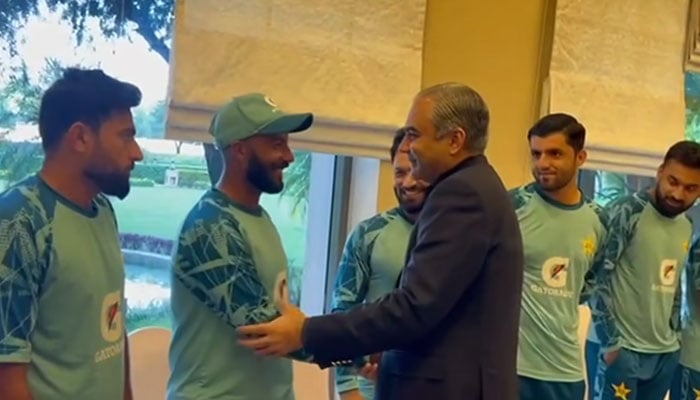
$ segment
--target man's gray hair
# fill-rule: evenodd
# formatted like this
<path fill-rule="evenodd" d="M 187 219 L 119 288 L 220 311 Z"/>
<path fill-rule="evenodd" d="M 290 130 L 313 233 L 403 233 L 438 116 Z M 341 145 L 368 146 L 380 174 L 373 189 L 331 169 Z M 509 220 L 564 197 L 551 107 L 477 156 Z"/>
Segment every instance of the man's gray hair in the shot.
<path fill-rule="evenodd" d="M 481 153 L 485 151 L 488 140 L 489 110 L 483 98 L 472 88 L 460 83 L 448 82 L 425 88 L 416 96 L 420 98 L 431 98 L 434 102 L 432 119 L 437 132 L 437 138 L 441 137 L 459 128 L 463 129 L 467 133 L 466 144 L 467 148 L 470 152 Z"/>

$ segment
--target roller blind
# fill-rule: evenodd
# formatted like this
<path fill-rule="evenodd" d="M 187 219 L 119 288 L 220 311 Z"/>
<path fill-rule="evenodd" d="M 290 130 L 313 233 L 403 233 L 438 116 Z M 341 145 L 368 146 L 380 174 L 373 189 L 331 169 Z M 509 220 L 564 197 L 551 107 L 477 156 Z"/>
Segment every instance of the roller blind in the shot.
<path fill-rule="evenodd" d="M 233 96 L 249 92 L 265 92 L 283 109 L 293 112 L 312 111 L 317 119 L 309 132 L 289 137 L 294 148 L 346 155 L 386 158 L 395 129 L 404 123 L 406 111 L 421 82 L 423 28 L 425 17 L 425 0 L 380 0 L 359 2 L 354 0 L 315 1 L 302 0 L 177 0 L 176 5 L 168 99 L 167 138 L 210 142 L 207 130 L 212 113 Z"/>
<path fill-rule="evenodd" d="M 545 84 L 542 112 L 567 112 L 576 115 L 588 129 L 587 141 L 589 152 L 587 167 L 630 173 L 645 174 L 653 173 L 668 147 L 685 136 L 684 74 L 685 30 L 688 13 L 688 0 L 619 0 L 611 1 L 589 0 L 558 0 L 557 5 L 549 76 Z"/>

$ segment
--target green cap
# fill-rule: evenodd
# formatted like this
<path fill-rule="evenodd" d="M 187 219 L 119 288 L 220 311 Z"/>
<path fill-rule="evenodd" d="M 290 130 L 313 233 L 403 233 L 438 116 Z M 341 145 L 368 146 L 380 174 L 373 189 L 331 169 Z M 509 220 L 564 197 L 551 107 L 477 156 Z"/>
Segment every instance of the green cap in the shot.
<path fill-rule="evenodd" d="M 280 134 L 300 132 L 309 128 L 313 121 L 313 113 L 290 114 L 283 111 L 267 96 L 261 93 L 251 93 L 235 97 L 215 114 L 210 124 L 209 133 L 214 137 L 217 147 L 222 149 L 237 141 L 245 139 L 258 134 Z"/>

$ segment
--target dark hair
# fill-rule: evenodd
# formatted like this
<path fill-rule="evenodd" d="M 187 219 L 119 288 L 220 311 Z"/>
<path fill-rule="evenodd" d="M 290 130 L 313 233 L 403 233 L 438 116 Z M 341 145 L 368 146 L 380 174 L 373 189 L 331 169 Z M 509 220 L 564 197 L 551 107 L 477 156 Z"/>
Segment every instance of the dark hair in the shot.
<path fill-rule="evenodd" d="M 397 153 L 400 146 L 406 134 L 406 132 L 405 128 L 401 128 L 396 131 L 394 136 L 392 145 L 390 149 L 390 158 L 392 162 L 394 161 L 396 153 Z"/>
<path fill-rule="evenodd" d="M 581 151 L 585 145 L 586 128 L 578 122 L 576 118 L 568 114 L 562 113 L 555 113 L 544 116 L 536 122 L 528 132 L 528 141 L 534 136 L 543 138 L 553 134 L 560 133 L 566 135 L 567 144 L 573 148 L 577 152 Z"/>
<path fill-rule="evenodd" d="M 95 130 L 99 130 L 101 124 L 117 111 L 127 110 L 140 104 L 142 93 L 135 85 L 117 80 L 98 69 L 89 69 L 67 68 L 64 72 L 62 77 L 55 81 L 45 92 L 42 97 L 39 113 L 39 130 L 44 150 L 49 151 L 55 148 L 62 139 L 69 128 L 78 121 L 86 124 Z"/>
<path fill-rule="evenodd" d="M 663 163 L 664 165 L 671 160 L 675 161 L 686 167 L 694 169 L 700 169 L 700 144 L 693 141 L 684 140 L 676 143 L 668 149 L 664 157 Z"/>

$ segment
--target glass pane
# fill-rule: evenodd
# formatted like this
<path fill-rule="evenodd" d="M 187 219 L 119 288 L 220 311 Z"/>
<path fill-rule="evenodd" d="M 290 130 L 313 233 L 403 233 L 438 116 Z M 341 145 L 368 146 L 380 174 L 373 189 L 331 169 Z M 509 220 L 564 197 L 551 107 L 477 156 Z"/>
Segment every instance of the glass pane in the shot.
<path fill-rule="evenodd" d="M 127 327 L 129 331 L 148 326 L 170 327 L 169 293 L 170 281 L 171 254 L 183 219 L 192 207 L 210 185 L 202 144 L 196 143 L 181 143 L 159 139 L 138 139 L 144 154 L 144 160 L 132 170 L 132 188 L 130 194 L 123 201 L 113 197 L 112 202 L 117 216 L 126 268 Z"/>
<path fill-rule="evenodd" d="M 624 174 L 597 170 L 581 170 L 580 182 L 592 182 L 592 185 L 582 183 L 581 187 L 585 196 L 604 206 L 616 198 L 630 194 L 653 186 L 655 181 L 654 177 Z"/>
<path fill-rule="evenodd" d="M 260 202 L 270 215 L 278 230 L 288 258 L 289 274 L 289 290 L 291 301 L 298 305 L 300 301 L 304 267 L 306 263 L 307 232 L 307 211 L 309 200 L 309 190 L 311 178 L 312 154 L 308 152 L 295 152 L 295 160 L 285 172 L 285 187 L 280 194 L 263 194 Z M 319 287 L 323 287 L 326 282 L 319 282 Z M 327 190 L 334 190 L 330 186 Z"/>
<path fill-rule="evenodd" d="M 691 72 L 686 72 L 685 77 L 685 92 L 686 114 L 686 138 L 690 140 L 700 141 L 700 74 Z"/>

